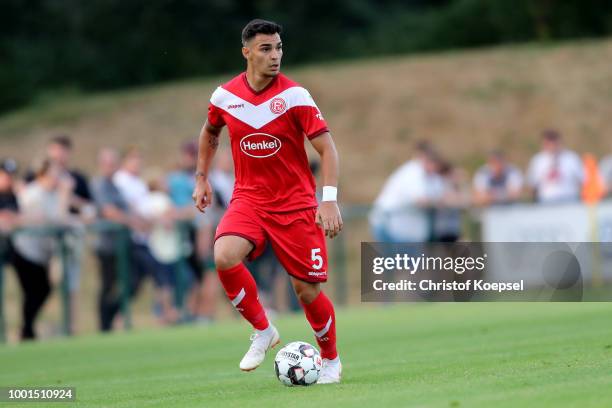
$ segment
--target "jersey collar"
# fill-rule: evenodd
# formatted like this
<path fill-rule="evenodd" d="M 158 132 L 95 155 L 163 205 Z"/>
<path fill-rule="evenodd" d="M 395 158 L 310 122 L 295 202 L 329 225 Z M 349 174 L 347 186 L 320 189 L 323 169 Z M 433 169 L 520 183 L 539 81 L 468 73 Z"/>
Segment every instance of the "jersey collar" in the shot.
<path fill-rule="evenodd" d="M 280 73 L 275 76 L 265 87 L 258 91 L 254 90 L 249 83 L 247 79 L 246 72 L 243 72 L 242 77 L 245 85 L 248 90 L 252 93 L 256 95 L 259 95 L 263 93 L 269 89 L 269 88 L 275 84 Z"/>

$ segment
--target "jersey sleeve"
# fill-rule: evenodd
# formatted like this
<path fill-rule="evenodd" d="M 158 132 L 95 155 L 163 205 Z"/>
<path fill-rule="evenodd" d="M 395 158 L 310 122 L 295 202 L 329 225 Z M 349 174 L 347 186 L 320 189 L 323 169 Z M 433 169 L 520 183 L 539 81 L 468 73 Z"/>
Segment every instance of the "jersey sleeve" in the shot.
<path fill-rule="evenodd" d="M 295 107 L 294 112 L 295 117 L 299 125 L 307 138 L 312 139 L 324 133 L 329 131 L 328 126 L 320 111 L 308 91 L 302 88 L 304 92 L 299 96 L 301 96 L 299 104 Z"/>
<path fill-rule="evenodd" d="M 209 103 L 208 112 L 208 122 L 213 126 L 219 128 L 219 127 L 223 127 L 225 124 L 222 114 L 224 114 L 222 110 L 211 103 Z"/>
<path fill-rule="evenodd" d="M 223 110 L 219 107 L 224 105 L 222 105 L 222 88 L 218 87 L 212 94 L 208 108 L 208 122 L 213 126 L 218 128 L 222 127 L 226 124 L 223 118 Z"/>

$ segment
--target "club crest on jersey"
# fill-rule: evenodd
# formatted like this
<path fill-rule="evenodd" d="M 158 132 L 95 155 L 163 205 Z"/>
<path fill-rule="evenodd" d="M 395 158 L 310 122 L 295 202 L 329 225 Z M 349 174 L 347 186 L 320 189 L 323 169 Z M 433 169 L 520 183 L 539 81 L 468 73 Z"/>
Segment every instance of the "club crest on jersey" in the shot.
<path fill-rule="evenodd" d="M 286 103 L 284 99 L 282 98 L 277 98 L 279 97 L 271 99 L 269 107 L 270 107 L 271 112 L 272 112 L 276 114 L 280 114 L 284 112 L 286 109 Z"/>
<path fill-rule="evenodd" d="M 251 157 L 258 158 L 264 158 L 272 156 L 278 152 L 282 146 L 280 139 L 274 136 L 264 133 L 253 133 L 243 137 L 240 141 L 240 148 L 242 152 Z"/>

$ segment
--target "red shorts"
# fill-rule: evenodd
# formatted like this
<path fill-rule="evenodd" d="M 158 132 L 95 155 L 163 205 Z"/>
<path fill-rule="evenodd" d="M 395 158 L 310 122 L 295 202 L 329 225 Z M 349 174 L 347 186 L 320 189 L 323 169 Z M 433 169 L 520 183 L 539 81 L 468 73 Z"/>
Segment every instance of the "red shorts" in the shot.
<path fill-rule="evenodd" d="M 315 223 L 316 208 L 314 208 L 283 213 L 272 213 L 259 210 L 249 203 L 237 200 L 232 202 L 216 229 L 215 242 L 220 236 L 231 235 L 243 237 L 253 244 L 254 248 L 248 256 L 249 261 L 255 259 L 262 254 L 268 241 L 281 264 L 291 276 L 306 282 L 327 282 L 327 255 L 325 238 L 323 229 Z"/>

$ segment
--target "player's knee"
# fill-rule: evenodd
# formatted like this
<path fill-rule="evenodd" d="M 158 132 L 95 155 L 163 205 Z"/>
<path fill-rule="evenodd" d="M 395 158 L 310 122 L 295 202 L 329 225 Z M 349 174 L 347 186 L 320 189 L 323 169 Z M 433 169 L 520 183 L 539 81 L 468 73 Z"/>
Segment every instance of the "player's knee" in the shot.
<path fill-rule="evenodd" d="M 214 257 L 215 263 L 217 270 L 226 270 L 231 268 L 239 264 L 242 260 L 237 258 L 232 252 L 233 251 L 223 248 L 218 248 L 220 249 L 215 248 Z"/>
<path fill-rule="evenodd" d="M 309 304 L 313 302 L 316 298 L 320 292 L 320 288 L 318 284 L 312 284 L 304 282 L 299 283 L 294 285 L 296 294 L 300 303 L 305 304 Z"/>
<path fill-rule="evenodd" d="M 319 292 L 311 289 L 307 289 L 309 290 L 304 290 L 297 293 L 297 296 L 301 304 L 309 304 L 313 302 L 316 298 Z"/>
<path fill-rule="evenodd" d="M 214 259 L 217 270 L 224 270 L 229 269 L 241 263 L 253 248 L 253 244 L 243 238 L 234 236 L 225 236 L 216 240 L 214 246 Z"/>

